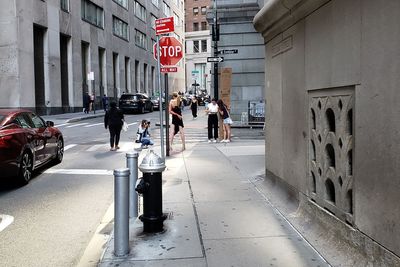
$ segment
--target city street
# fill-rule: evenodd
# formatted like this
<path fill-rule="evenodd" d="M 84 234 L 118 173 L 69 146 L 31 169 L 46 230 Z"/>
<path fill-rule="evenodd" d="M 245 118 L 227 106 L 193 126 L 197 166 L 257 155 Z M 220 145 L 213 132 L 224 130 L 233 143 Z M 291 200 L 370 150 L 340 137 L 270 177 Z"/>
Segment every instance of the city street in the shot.
<path fill-rule="evenodd" d="M 159 120 L 159 111 L 145 114 L 134 114 L 124 115 L 129 126 L 128 132 L 121 132 L 120 150 L 116 152 L 109 151 L 109 134 L 103 124 L 103 117 L 94 118 L 70 123 L 66 123 L 59 118 L 53 121 L 63 133 L 65 140 L 65 153 L 63 162 L 55 166 L 48 165 L 38 170 L 28 185 L 21 187 L 16 187 L 7 183 L 0 184 L 0 214 L 4 225 L 11 220 L 6 218 L 14 218 L 3 230 L 0 226 L 0 253 L 1 265 L 8 266 L 42 266 L 74 266 L 78 263 L 94 232 L 107 210 L 113 202 L 113 181 L 112 170 L 118 168 L 125 167 L 125 153 L 133 149 L 135 135 L 138 125 L 142 119 L 150 120 L 153 125 L 151 133 L 156 146 L 160 143 L 159 134 L 159 127 L 154 126 Z M 207 142 L 206 127 L 190 127 L 191 116 L 190 111 L 187 107 L 183 112 L 187 123 L 186 132 L 187 144 L 195 144 L 201 142 Z M 262 130 L 235 129 L 233 139 L 263 139 Z M 200 107 L 199 114 L 204 114 L 204 107 Z"/>
<path fill-rule="evenodd" d="M 28 185 L 20 188 L 4 183 L 0 184 L 0 213 L 14 218 L 13 222 L 0 232 L 0 265 L 5 266 L 34 266 L 69 266 L 76 265 L 100 221 L 107 209 L 113 201 L 113 188 L 112 169 L 124 167 L 125 161 L 125 152 L 133 148 L 133 138 L 136 132 L 138 122 L 144 118 L 154 121 L 158 116 L 158 112 L 141 115 L 126 115 L 126 120 L 130 126 L 128 132 L 122 132 L 120 145 L 121 149 L 117 152 L 109 152 L 109 132 L 104 128 L 103 117 L 76 122 L 59 124 L 59 129 L 63 132 L 65 140 L 65 155 L 62 163 L 53 167 L 46 166 L 38 171 Z M 154 135 L 159 134 L 154 129 Z"/>

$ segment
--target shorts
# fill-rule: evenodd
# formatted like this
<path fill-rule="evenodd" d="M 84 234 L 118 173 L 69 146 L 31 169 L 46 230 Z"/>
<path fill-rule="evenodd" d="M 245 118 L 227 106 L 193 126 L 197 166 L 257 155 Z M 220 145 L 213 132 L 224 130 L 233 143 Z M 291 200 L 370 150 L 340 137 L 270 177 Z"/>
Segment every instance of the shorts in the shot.
<path fill-rule="evenodd" d="M 223 122 L 225 124 L 229 124 L 230 126 L 233 122 L 229 116 L 228 118 L 224 119 Z"/>

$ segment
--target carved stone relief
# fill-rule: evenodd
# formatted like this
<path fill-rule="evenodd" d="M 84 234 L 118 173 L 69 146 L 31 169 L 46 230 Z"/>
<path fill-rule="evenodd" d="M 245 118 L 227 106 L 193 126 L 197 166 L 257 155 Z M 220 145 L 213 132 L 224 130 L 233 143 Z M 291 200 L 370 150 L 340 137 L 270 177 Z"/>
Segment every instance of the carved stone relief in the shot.
<path fill-rule="evenodd" d="M 354 144 L 353 133 L 354 87 L 350 88 L 341 88 L 311 91 L 309 93 L 309 179 L 308 194 L 313 201 L 347 223 L 353 224 L 353 168 L 352 164 L 353 160 L 353 148 Z"/>

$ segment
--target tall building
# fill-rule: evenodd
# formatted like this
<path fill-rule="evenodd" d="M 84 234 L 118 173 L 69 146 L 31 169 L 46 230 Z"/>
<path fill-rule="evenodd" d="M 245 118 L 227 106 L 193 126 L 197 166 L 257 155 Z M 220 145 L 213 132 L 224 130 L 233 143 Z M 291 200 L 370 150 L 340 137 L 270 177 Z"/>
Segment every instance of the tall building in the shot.
<path fill-rule="evenodd" d="M 207 59 L 211 54 L 212 49 L 211 46 L 211 40 L 209 26 L 206 18 L 206 14 L 212 0 L 185 0 L 185 35 L 186 43 L 185 41 L 186 59 L 186 92 L 194 93 L 194 88 L 196 85 L 196 90 L 201 91 L 199 90 L 210 92 L 210 87 L 211 77 L 210 72 L 211 64 L 207 63 Z"/>
<path fill-rule="evenodd" d="M 265 85 L 264 68 L 265 57 L 264 42 L 261 36 L 254 29 L 252 22 L 263 3 L 263 0 L 214 0 L 216 4 L 219 32 L 218 51 L 229 50 L 237 50 L 237 54 L 218 54 L 219 57 L 223 57 L 224 61 L 218 64 L 220 73 L 222 68 L 232 68 L 232 74 L 230 96 L 230 112 L 233 120 L 240 121 L 245 112 L 250 120 L 254 114 L 253 105 L 261 106 L 260 111 L 256 112 L 262 112 L 265 98 L 264 89 Z M 214 23 L 215 10 L 213 9 L 214 5 L 212 5 L 212 9 L 208 12 L 207 17 L 211 28 Z M 214 89 L 213 82 L 211 82 L 213 93 Z M 258 114 L 257 116 L 264 116 L 264 114 Z"/>
<path fill-rule="evenodd" d="M 52 114 L 66 112 L 82 111 L 82 100 L 84 92 L 95 93 L 98 104 L 103 93 L 116 100 L 124 92 L 142 92 L 151 95 L 158 93 L 156 81 L 157 65 L 153 57 L 153 45 L 156 41 L 154 22 L 156 18 L 174 16 L 176 25 L 175 35 L 182 41 L 184 40 L 183 21 L 183 0 L 63 0 L 12 0 L 0 2 L 0 75 L 0 107 L 20 107 L 33 109 L 42 114 Z M 184 75 L 182 62 L 177 73 L 168 75 L 170 91 L 184 88 Z"/>

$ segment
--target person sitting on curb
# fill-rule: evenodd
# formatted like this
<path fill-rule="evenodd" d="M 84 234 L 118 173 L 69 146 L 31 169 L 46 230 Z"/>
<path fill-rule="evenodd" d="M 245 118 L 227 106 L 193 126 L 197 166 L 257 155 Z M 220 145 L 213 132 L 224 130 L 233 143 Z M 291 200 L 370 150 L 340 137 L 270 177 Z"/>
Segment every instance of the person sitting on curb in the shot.
<path fill-rule="evenodd" d="M 150 138 L 149 128 L 150 126 L 150 121 L 144 120 L 142 120 L 142 121 L 138 128 L 137 132 L 137 136 L 136 143 L 141 143 L 141 148 L 144 149 L 148 148 L 149 145 L 153 145 L 154 143 Z"/>

